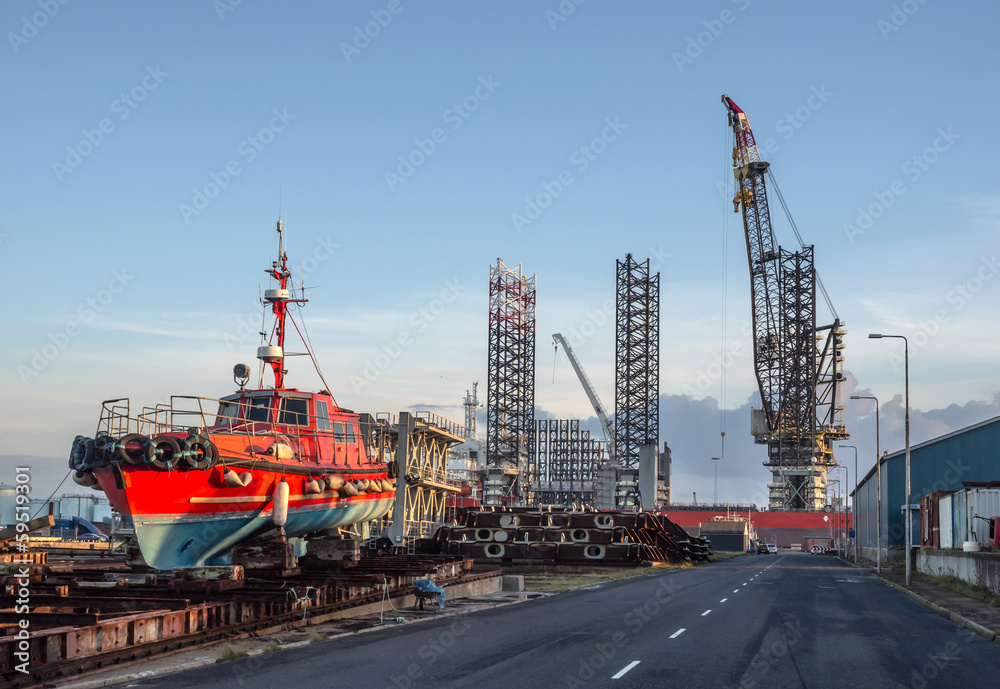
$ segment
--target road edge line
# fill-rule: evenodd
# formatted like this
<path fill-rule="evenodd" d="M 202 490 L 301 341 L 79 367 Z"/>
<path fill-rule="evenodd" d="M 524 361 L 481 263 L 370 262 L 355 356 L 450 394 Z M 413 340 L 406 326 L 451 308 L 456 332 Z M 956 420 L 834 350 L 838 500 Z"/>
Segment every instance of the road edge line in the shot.
<path fill-rule="evenodd" d="M 886 584 L 908 595 L 915 600 L 939 615 L 984 637 L 987 641 L 1000 643 L 997 633 L 978 623 L 933 602 L 919 594 L 873 572 L 871 575 Z"/>

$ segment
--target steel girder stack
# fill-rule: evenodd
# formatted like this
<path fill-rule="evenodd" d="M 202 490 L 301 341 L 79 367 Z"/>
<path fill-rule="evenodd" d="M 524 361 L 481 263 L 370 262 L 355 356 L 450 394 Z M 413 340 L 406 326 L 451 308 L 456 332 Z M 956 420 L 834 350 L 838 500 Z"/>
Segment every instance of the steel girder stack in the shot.
<path fill-rule="evenodd" d="M 534 427 L 534 399 L 536 276 L 524 276 L 521 266 L 511 270 L 500 259 L 490 269 L 490 302 L 487 419 L 486 475 L 484 479 L 484 503 L 492 505 L 525 503 L 529 498 L 526 491 Z"/>
<path fill-rule="evenodd" d="M 754 410 L 751 429 L 757 443 L 768 445 L 768 457 L 764 464 L 772 470 L 773 478 L 769 486 L 769 508 L 824 510 L 828 468 L 835 463 L 831 443 L 849 436 L 842 421 L 838 387 L 842 377 L 840 370 L 843 329 L 839 319 L 824 327 L 816 326 L 816 280 L 812 245 L 795 252 L 784 251 L 775 241 L 769 213 L 765 181 L 769 163 L 762 161 L 746 114 L 726 95 L 722 97 L 735 138 L 733 162 L 737 190 L 733 200 L 735 213 L 742 211 L 751 281 L 754 363 L 763 408 Z"/>
<path fill-rule="evenodd" d="M 647 512 L 578 512 L 550 508 L 544 510 L 468 511 L 461 520 L 461 525 L 441 527 L 433 538 L 419 544 L 424 552 L 443 553 L 494 563 L 515 562 L 577 566 L 622 565 L 638 565 L 651 562 L 692 563 L 708 561 L 711 555 L 708 541 L 700 537 L 692 537 L 665 516 Z"/>
<path fill-rule="evenodd" d="M 617 261 L 616 346 L 615 446 L 616 456 L 622 469 L 637 470 L 639 465 L 639 448 L 644 445 L 658 445 L 659 345 L 659 272 L 651 276 L 649 260 L 638 264 L 629 253 L 624 261 Z"/>

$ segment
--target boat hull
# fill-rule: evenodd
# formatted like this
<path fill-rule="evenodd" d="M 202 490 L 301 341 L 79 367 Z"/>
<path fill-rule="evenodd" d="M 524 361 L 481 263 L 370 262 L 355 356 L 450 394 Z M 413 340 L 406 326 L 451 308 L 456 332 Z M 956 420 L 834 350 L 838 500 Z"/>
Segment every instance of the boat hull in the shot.
<path fill-rule="evenodd" d="M 137 539 L 144 559 L 151 566 L 158 569 L 170 569 L 181 567 L 230 564 L 232 548 L 256 534 L 273 528 L 271 509 L 265 509 L 249 514 L 245 511 L 216 513 L 209 517 L 185 515 L 144 515 L 133 519 Z M 340 504 L 290 508 L 284 530 L 289 537 L 302 536 L 342 526 L 347 526 L 384 516 L 392 506 L 393 498 L 372 497 L 359 501 Z"/>
<path fill-rule="evenodd" d="M 142 557 L 150 567 L 163 570 L 181 567 L 229 564 L 233 548 L 257 535 L 275 527 L 274 497 L 278 483 L 287 482 L 289 489 L 286 517 L 283 526 L 287 537 L 298 537 L 380 518 L 388 513 L 396 497 L 393 491 L 369 493 L 346 497 L 333 490 L 311 495 L 306 490 L 306 477 L 258 470 L 247 487 L 231 487 L 226 485 L 220 468 L 208 471 L 164 472 L 141 467 L 103 467 L 94 473 L 114 508 L 131 518 Z"/>

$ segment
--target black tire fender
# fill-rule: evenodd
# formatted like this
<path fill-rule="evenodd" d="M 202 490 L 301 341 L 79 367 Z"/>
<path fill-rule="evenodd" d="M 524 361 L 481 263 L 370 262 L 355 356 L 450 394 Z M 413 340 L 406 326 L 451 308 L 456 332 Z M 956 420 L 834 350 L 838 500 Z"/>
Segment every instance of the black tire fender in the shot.
<path fill-rule="evenodd" d="M 190 456 L 191 468 L 206 470 L 212 468 L 215 464 L 218 458 L 218 449 L 207 436 L 201 435 L 189 437 L 187 441 L 191 454 Z"/>
<path fill-rule="evenodd" d="M 177 468 L 182 459 L 182 451 L 180 443 L 176 437 L 166 435 L 162 435 L 152 439 L 153 457 L 150 462 L 159 469 L 171 470 Z"/>
<path fill-rule="evenodd" d="M 121 462 L 136 465 L 140 465 L 149 462 L 153 459 L 155 448 L 149 437 L 141 434 L 133 433 L 123 436 L 118 444 L 115 459 Z M 137 444 L 141 445 L 139 448 L 129 447 Z"/>

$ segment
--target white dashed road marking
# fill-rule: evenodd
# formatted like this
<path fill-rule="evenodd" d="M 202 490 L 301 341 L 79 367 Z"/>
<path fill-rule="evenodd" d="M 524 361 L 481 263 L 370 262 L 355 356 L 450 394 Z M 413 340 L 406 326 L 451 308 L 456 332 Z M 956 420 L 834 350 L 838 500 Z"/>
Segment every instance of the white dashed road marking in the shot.
<path fill-rule="evenodd" d="M 678 630 L 668 638 L 672 639 L 676 638 L 680 635 L 685 631 L 685 628 L 681 628 Z"/>
<path fill-rule="evenodd" d="M 630 663 L 617 673 L 611 677 L 613 679 L 619 679 L 641 662 L 639 660 L 635 660 Z"/>
<path fill-rule="evenodd" d="M 707 610 L 700 615 L 703 617 L 707 615 L 711 612 L 711 609 L 709 609 Z"/>
<path fill-rule="evenodd" d="M 723 603 L 727 601 L 728 599 L 729 598 L 724 598 L 720 600 L 720 603 Z"/>

